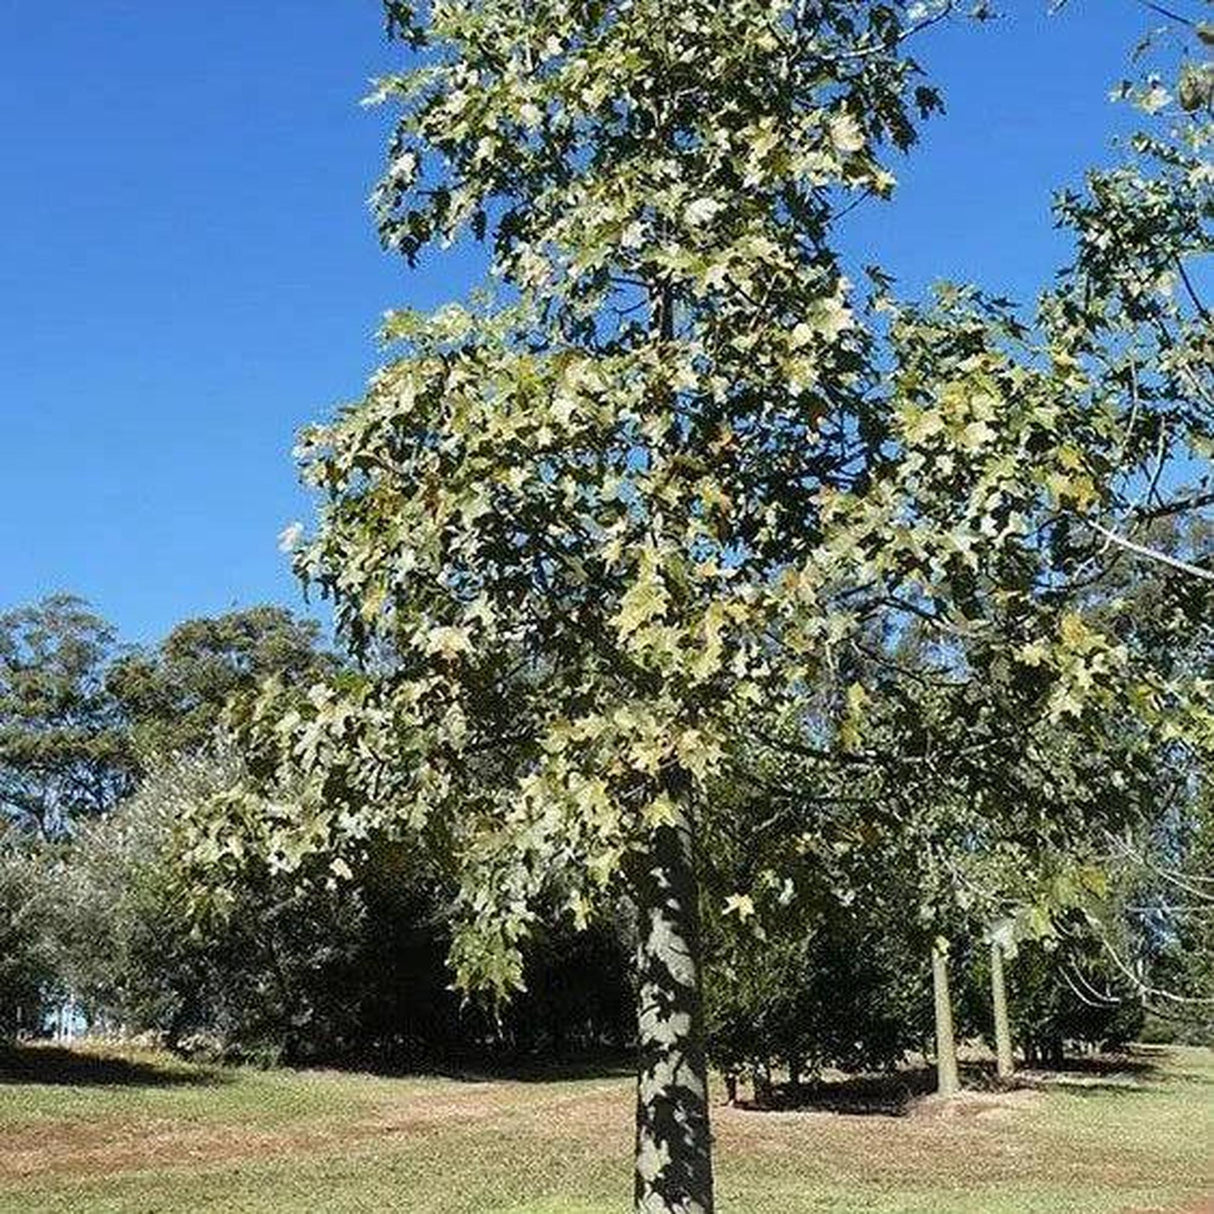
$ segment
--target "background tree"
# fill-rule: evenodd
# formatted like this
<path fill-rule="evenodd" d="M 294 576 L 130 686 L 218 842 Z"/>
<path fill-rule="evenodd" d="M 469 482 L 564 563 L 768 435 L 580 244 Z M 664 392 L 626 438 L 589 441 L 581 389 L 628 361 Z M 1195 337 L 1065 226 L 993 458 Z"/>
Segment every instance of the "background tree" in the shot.
<path fill-rule="evenodd" d="M 107 671 L 117 649 L 113 629 L 76 596 L 55 595 L 35 605 L 15 609 L 0 616 L 0 808 L 10 821 L 49 840 L 66 834 L 75 820 L 104 813 L 132 790 L 139 768 L 122 706 L 107 684 Z"/>
<path fill-rule="evenodd" d="M 254 689 L 263 679 L 277 678 L 287 686 L 303 686 L 336 672 L 336 658 L 319 648 L 320 626 L 313 620 L 299 618 L 283 607 L 261 605 L 212 617 L 201 617 L 178 624 L 153 649 L 124 655 L 110 672 L 109 684 L 129 712 L 136 742 L 142 752 L 165 759 L 174 754 L 198 753 L 212 743 L 224 706 L 234 695 Z"/>
<path fill-rule="evenodd" d="M 250 865 L 230 890 L 230 913 L 200 921 L 190 915 L 189 890 L 180 880 L 180 824 L 197 804 L 240 777 L 240 756 L 224 751 L 169 758 L 103 821 L 84 823 L 53 864 L 26 854 L 25 895 L 32 899 L 13 924 L 21 936 L 10 963 L 33 975 L 27 987 L 36 1009 L 58 985 L 71 988 L 93 1026 L 156 1035 L 169 1049 L 266 1062 L 356 1062 L 387 1066 L 432 1066 L 446 1059 L 497 1054 L 561 1056 L 564 1051 L 620 1046 L 629 1034 L 620 1025 L 629 994 L 622 944 L 606 924 L 587 937 L 556 931 L 528 951 L 528 994 L 498 1019 L 462 1002 L 448 987 L 450 882 L 400 847 L 377 847 L 352 882 L 338 889 L 329 873 L 278 872 Z M 15 879 L 24 872 L 13 863 L 4 871 Z M 37 1013 L 25 1021 L 37 1029 Z"/>
<path fill-rule="evenodd" d="M 48 999 L 61 984 L 54 930 L 56 907 L 54 883 L 48 879 L 48 868 L 25 834 L 9 827 L 0 832 L 0 1038 L 22 1034 L 39 1035 Z"/>

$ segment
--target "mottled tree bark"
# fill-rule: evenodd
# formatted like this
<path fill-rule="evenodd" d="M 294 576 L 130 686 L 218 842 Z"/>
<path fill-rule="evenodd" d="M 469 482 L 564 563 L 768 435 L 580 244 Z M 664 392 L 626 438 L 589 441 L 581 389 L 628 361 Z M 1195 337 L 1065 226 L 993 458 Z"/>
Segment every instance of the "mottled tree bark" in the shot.
<path fill-rule="evenodd" d="M 1010 1078 L 1014 1071 L 1014 1063 L 1006 992 L 1002 949 L 998 942 L 991 942 L 991 969 L 992 999 L 996 1052 L 996 1071 L 999 1078 Z"/>
<path fill-rule="evenodd" d="M 700 945 L 698 902 L 690 823 L 684 808 L 673 824 L 660 827 L 636 884 L 639 927 L 638 956 L 638 1067 L 636 1123 L 635 1214 L 713 1214 L 713 1192 L 706 1061 L 703 1043 L 699 969 Z"/>
<path fill-rule="evenodd" d="M 959 1091 L 959 1084 L 954 1031 L 947 965 L 947 941 L 938 937 L 932 947 L 932 966 L 937 1064 L 937 1093 L 942 1096 L 953 1096 Z"/>

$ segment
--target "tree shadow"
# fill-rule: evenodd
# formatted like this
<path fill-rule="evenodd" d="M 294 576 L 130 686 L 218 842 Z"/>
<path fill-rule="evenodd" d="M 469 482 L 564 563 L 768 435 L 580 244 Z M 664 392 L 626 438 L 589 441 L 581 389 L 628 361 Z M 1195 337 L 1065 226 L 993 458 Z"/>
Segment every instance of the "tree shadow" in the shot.
<path fill-rule="evenodd" d="M 614 1079 L 634 1076 L 636 1071 L 635 1055 L 624 1056 L 614 1055 L 558 1060 L 546 1060 L 531 1058 L 504 1059 L 482 1069 L 469 1069 L 448 1076 L 455 1079 L 474 1080 L 479 1078 L 538 1084 Z"/>
<path fill-rule="evenodd" d="M 1102 1055 L 1076 1057 L 1066 1056 L 1060 1068 L 1045 1067 L 1040 1069 L 1061 1073 L 1100 1077 L 1116 1075 L 1130 1075 L 1145 1079 L 1158 1076 L 1161 1072 L 1159 1064 L 1151 1058 L 1136 1054 Z"/>
<path fill-rule="evenodd" d="M 0 1085 L 29 1084 L 51 1086 L 114 1086 L 147 1087 L 215 1086 L 230 1081 L 220 1070 L 166 1060 L 142 1059 L 48 1045 L 0 1043 Z"/>
<path fill-rule="evenodd" d="M 636 1068 L 635 1053 L 616 1050 L 586 1052 L 555 1058 L 532 1054 L 485 1049 L 480 1050 L 400 1056 L 367 1055 L 311 1060 L 303 1065 L 306 1070 L 318 1065 L 346 1073 L 371 1075 L 384 1078 L 432 1076 L 467 1084 L 502 1082 L 549 1084 L 615 1079 L 634 1076 Z"/>
<path fill-rule="evenodd" d="M 1152 1057 L 1136 1054 L 1065 1057 L 1059 1065 L 1023 1064 L 1009 1080 L 996 1079 L 992 1070 L 986 1077 L 991 1087 L 1002 1088 L 1064 1089 L 1069 1092 L 1130 1092 L 1142 1090 L 1148 1084 L 1165 1078 L 1165 1070 Z"/>
<path fill-rule="evenodd" d="M 844 1115 L 897 1117 L 906 1116 L 919 1100 L 936 1090 L 935 1068 L 928 1066 L 881 1074 L 854 1075 L 838 1079 L 822 1079 L 807 1083 L 775 1085 L 762 1104 L 740 1100 L 736 1107 L 759 1112 L 802 1111 L 830 1112 Z"/>
<path fill-rule="evenodd" d="M 797 1084 L 773 1085 L 762 1102 L 740 1100 L 735 1107 L 754 1112 L 808 1111 L 830 1112 L 844 1115 L 899 1117 L 909 1115 L 920 1100 L 935 1093 L 937 1085 L 935 1067 L 927 1064 L 885 1073 L 852 1075 Z M 1009 1078 L 997 1077 L 993 1060 L 964 1061 L 959 1067 L 963 1090 L 983 1092 L 1012 1091 L 1018 1089 L 1061 1089 L 1082 1094 L 1106 1092 L 1131 1093 L 1142 1089 L 1143 1084 L 1163 1075 L 1161 1067 L 1149 1056 L 1125 1054 L 1066 1059 L 1061 1070 L 1022 1068 Z"/>

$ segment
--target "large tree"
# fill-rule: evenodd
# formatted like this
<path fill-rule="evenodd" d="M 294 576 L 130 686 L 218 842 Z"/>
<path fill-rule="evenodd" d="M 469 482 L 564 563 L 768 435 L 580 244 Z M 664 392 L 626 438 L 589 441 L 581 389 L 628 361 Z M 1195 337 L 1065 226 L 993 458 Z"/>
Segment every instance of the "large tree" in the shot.
<path fill-rule="evenodd" d="M 428 316 L 393 314 L 385 331 L 398 352 L 360 401 L 303 437 L 305 475 L 324 495 L 319 530 L 299 550 L 297 568 L 334 600 L 340 632 L 366 666 L 361 677 L 247 705 L 241 721 L 255 778 L 196 826 L 198 859 L 235 868 L 250 846 L 288 869 L 319 853 L 347 875 L 376 835 L 436 841 L 455 854 L 463 887 L 453 953 L 460 982 L 508 992 L 522 980 L 521 943 L 542 916 L 565 913 L 581 923 L 624 891 L 638 910 L 639 1043 L 636 1209 L 707 1212 L 713 1205 L 701 1024 L 697 871 L 712 861 L 700 845 L 716 782 L 736 762 L 738 734 L 863 757 L 872 701 L 853 658 L 875 636 L 876 661 L 889 663 L 912 620 L 928 631 L 933 672 L 953 701 L 991 679 L 1031 715 L 1077 720 L 1126 688 L 1129 651 L 1072 605 L 1093 548 L 1068 544 L 1077 520 L 1101 526 L 1148 451 L 1076 344 L 1098 319 L 1070 326 L 1064 297 L 1034 335 L 1007 305 L 956 289 L 928 308 L 898 308 L 877 271 L 867 295 L 845 280 L 832 238 L 835 215 L 862 195 L 887 196 L 895 184 L 880 151 L 912 143 L 915 120 L 939 104 L 904 53 L 907 35 L 953 6 L 830 0 L 600 0 L 467 0 L 453 5 L 388 3 L 390 29 L 422 52 L 411 71 L 382 80 L 376 95 L 402 109 L 376 206 L 384 242 L 416 264 L 436 247 L 474 237 L 490 246 L 492 290 Z M 910 718 L 892 750 L 921 765 Z M 967 727 L 989 730 L 978 694 Z"/>
<path fill-rule="evenodd" d="M 0 814 L 47 840 L 66 833 L 75 818 L 106 812 L 133 788 L 138 767 L 122 705 L 107 683 L 107 675 L 116 651 L 115 631 L 78 598 L 64 593 L 0 615 Z"/>
<path fill-rule="evenodd" d="M 388 4 L 391 29 L 425 52 L 411 72 L 383 80 L 377 93 L 403 109 L 377 202 L 383 240 L 413 262 L 468 234 L 488 242 L 499 293 L 425 317 L 397 313 L 386 330 L 403 354 L 377 376 L 367 397 L 303 439 L 308 478 L 327 495 L 318 535 L 300 552 L 298 567 L 333 597 L 343 637 L 374 666 L 365 683 L 315 694 L 284 720 L 275 704 L 264 709 L 267 745 L 294 771 L 252 828 L 286 862 L 310 847 L 335 848 L 342 869 L 370 831 L 432 830 L 455 840 L 465 884 L 454 955 L 461 982 L 509 991 L 521 979 L 520 941 L 540 914 L 565 911 L 581 922 L 624 889 L 638 908 L 639 1043 L 636 1208 L 650 1212 L 712 1209 L 706 1078 L 700 1027 L 697 832 L 729 730 L 750 705 L 787 694 L 806 671 L 774 667 L 768 625 L 839 577 L 813 562 L 834 496 L 861 489 L 889 428 L 869 406 L 870 350 L 831 240 L 833 216 L 861 194 L 888 195 L 894 183 L 878 152 L 912 143 L 915 119 L 939 104 L 902 51 L 915 5 L 754 0 L 610 3 L 484 1 L 457 5 Z M 796 646 L 803 655 L 832 637 L 825 607 Z"/>

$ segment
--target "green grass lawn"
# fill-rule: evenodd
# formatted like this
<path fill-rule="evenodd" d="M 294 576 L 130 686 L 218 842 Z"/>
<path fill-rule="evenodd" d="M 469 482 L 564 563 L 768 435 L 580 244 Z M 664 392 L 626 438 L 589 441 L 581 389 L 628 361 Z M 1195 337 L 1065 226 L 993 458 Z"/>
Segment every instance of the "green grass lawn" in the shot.
<path fill-rule="evenodd" d="M 84 1055 L 30 1048 L 0 1056 L 0 1212 L 229 1212 L 408 1211 L 417 1214 L 605 1214 L 626 1211 L 630 1205 L 631 1089 L 626 1076 L 540 1082 L 393 1078 L 331 1072 L 268 1072 L 191 1067 L 151 1055 Z M 714 1107 L 719 1208 L 725 1214 L 792 1214 L 823 1211 L 1054 1214 L 1204 1210 L 1214 1187 L 1214 1052 L 1155 1049 L 1138 1055 L 1148 1066 L 1131 1074 L 1090 1077 L 1084 1086 L 969 1094 L 948 1105 L 925 1099 L 904 1116 L 844 1114 L 824 1111 L 761 1112 Z"/>

